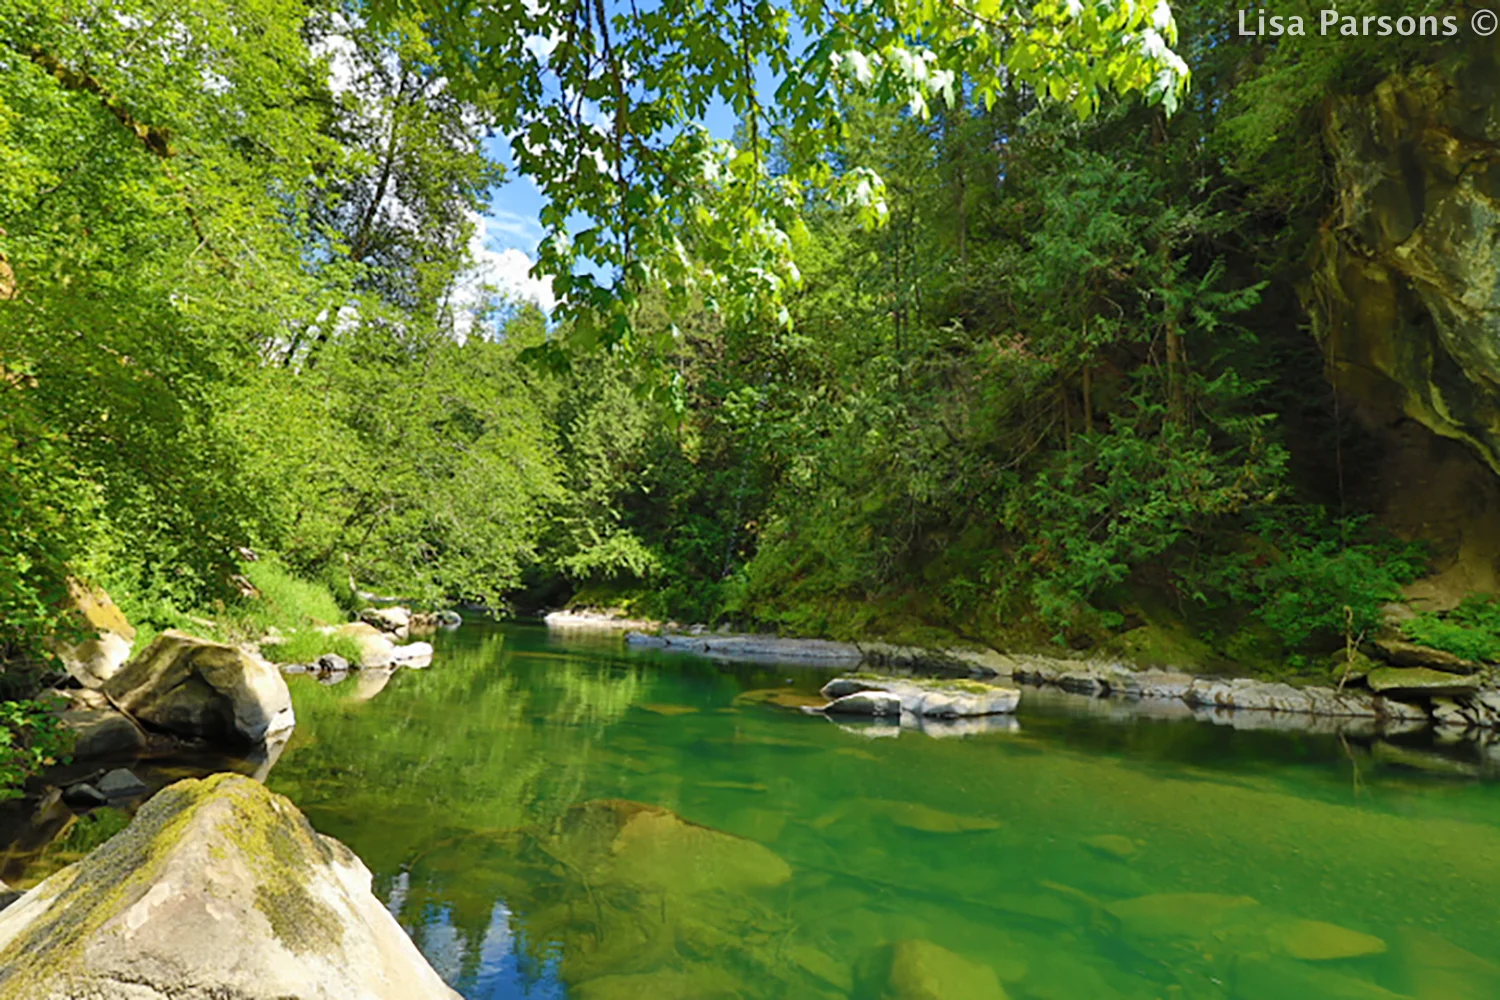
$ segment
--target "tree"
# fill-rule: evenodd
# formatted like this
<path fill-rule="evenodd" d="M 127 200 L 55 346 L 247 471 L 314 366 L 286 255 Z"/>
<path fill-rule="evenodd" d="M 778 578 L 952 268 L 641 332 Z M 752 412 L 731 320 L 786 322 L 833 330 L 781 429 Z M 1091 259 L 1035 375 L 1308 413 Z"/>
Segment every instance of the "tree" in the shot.
<path fill-rule="evenodd" d="M 552 275 L 574 338 L 583 344 L 620 342 L 630 334 L 639 293 L 651 286 L 683 311 L 702 303 L 731 315 L 787 322 L 783 293 L 798 280 L 791 252 L 807 185 L 854 205 L 873 223 L 884 214 L 881 180 L 867 169 L 835 176 L 826 159 L 848 136 L 845 107 L 854 93 L 905 106 L 918 118 L 966 88 L 987 109 L 1003 91 L 1019 85 L 1089 115 L 1105 94 L 1139 92 L 1172 110 L 1188 81 L 1187 66 L 1169 49 L 1176 33 L 1168 5 L 1109 0 L 1090 3 L 927 0 L 917 4 L 672 0 L 641 6 L 590 0 L 498 5 L 455 0 L 377 0 L 372 9 L 392 27 L 404 16 L 421 22 L 452 85 L 488 110 L 495 128 L 508 137 L 518 168 L 537 183 L 547 197 L 539 271 Z M 714 142 L 696 124 L 716 100 L 733 109 L 743 123 L 737 143 Z M 797 147 L 791 175 L 772 174 L 770 153 L 777 133 Z M 776 83 L 774 107 L 761 99 L 761 75 Z M 601 267 L 611 276 L 602 282 L 583 264 Z"/>

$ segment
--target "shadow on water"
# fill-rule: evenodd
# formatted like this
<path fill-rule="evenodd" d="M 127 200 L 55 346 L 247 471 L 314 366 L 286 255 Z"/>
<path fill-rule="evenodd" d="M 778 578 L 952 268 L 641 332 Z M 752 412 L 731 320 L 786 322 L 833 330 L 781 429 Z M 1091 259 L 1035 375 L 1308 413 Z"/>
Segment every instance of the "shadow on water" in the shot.
<path fill-rule="evenodd" d="M 357 677 L 331 687 L 294 677 L 298 729 L 267 781 L 366 860 L 380 895 L 440 972 L 467 998 L 903 998 L 1068 1000 L 1072 998 L 1486 998 L 1500 996 L 1500 944 L 1491 914 L 1500 888 L 1500 788 L 1461 768 L 1443 774 L 1419 736 L 1387 743 L 1326 733 L 1254 732 L 1184 720 L 1123 717 L 1109 707 L 1027 692 L 1017 726 L 950 740 L 884 727 L 841 726 L 794 710 L 831 674 L 823 670 L 714 663 L 678 654 L 627 651 L 615 636 L 551 635 L 537 627 L 474 625 L 442 639 L 433 668 L 399 672 L 377 691 Z"/>

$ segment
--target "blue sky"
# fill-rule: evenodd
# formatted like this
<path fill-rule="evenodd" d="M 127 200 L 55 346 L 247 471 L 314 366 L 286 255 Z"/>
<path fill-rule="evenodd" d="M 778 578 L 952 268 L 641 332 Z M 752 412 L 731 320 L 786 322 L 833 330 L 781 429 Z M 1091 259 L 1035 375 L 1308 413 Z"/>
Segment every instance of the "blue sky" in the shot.
<path fill-rule="evenodd" d="M 551 304 L 550 288 L 525 276 L 544 232 L 539 218 L 544 199 L 538 188 L 527 178 L 515 170 L 506 137 L 493 137 L 486 142 L 485 148 L 488 155 L 506 166 L 510 180 L 494 192 L 489 209 L 483 216 L 484 225 L 471 250 L 485 279 L 505 290 L 515 299 L 535 302 L 550 312 Z M 723 101 L 716 101 L 700 122 L 717 138 L 730 139 L 737 124 L 736 116 Z M 767 67 L 763 65 L 757 75 L 757 89 L 762 102 L 772 103 L 776 84 Z"/>
<path fill-rule="evenodd" d="M 486 142 L 488 156 L 505 164 L 512 178 L 496 191 L 486 216 L 491 244 L 497 250 L 518 249 L 533 257 L 543 232 L 539 217 L 543 202 L 543 195 L 530 180 L 514 170 L 507 139 L 495 136 Z M 721 102 L 709 112 L 702 122 L 716 138 L 731 138 L 737 120 L 732 111 Z"/>

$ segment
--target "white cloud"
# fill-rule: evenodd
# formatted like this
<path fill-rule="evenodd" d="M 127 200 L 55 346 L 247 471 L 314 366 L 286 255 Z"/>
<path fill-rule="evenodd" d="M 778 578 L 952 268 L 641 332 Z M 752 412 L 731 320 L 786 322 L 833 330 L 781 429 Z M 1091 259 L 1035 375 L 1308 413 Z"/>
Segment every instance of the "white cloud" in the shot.
<path fill-rule="evenodd" d="M 546 233 L 537 217 L 500 208 L 492 207 L 484 221 L 487 225 L 486 239 L 499 235 L 507 236 L 510 242 L 537 245 Z"/>
<path fill-rule="evenodd" d="M 496 249 L 492 244 L 492 232 L 507 232 L 505 221 L 500 223 L 474 214 L 469 219 L 475 225 L 469 248 L 473 268 L 459 279 L 450 298 L 457 333 L 462 339 L 472 331 L 475 311 L 497 298 L 516 304 L 530 303 L 549 313 L 556 307 L 556 301 L 549 278 L 535 278 L 529 273 L 534 261 L 523 251 L 515 248 Z"/>

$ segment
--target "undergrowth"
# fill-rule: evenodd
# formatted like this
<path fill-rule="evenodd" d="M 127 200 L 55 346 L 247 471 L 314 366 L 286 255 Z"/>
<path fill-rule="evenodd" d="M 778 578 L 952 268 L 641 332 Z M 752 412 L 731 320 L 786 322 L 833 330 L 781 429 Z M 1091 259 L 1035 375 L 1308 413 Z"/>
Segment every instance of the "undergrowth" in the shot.
<path fill-rule="evenodd" d="M 1403 625 L 1403 631 L 1408 638 L 1424 645 L 1452 653 L 1465 659 L 1489 662 L 1500 661 L 1500 605 L 1493 596 L 1470 595 L 1457 607 L 1445 613 L 1423 612 Z"/>

